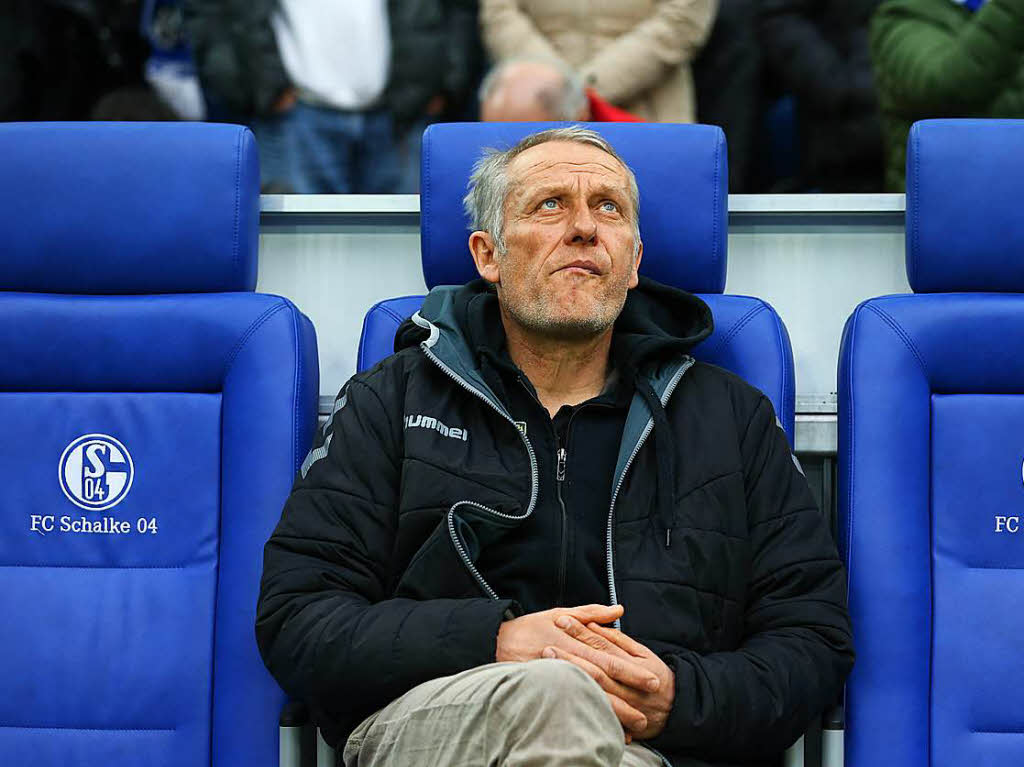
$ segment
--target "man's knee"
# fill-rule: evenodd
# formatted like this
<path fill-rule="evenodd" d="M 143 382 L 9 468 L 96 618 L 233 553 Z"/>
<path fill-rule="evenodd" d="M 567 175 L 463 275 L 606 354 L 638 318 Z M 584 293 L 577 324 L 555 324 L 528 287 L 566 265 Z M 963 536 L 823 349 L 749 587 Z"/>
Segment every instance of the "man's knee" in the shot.
<path fill-rule="evenodd" d="M 533 710 L 563 708 L 570 702 L 567 710 L 588 711 L 590 718 L 606 719 L 615 727 L 617 722 L 606 695 L 596 682 L 583 670 L 571 663 L 556 659 L 539 659 L 518 664 L 514 672 L 516 679 L 509 697 L 526 707 Z"/>

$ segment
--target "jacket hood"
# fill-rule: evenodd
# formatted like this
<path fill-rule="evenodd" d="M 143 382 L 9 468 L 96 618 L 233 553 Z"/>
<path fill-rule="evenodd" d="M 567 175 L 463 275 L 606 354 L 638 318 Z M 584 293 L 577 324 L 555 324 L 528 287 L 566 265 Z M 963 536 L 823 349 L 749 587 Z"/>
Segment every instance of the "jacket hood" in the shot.
<path fill-rule="evenodd" d="M 641 276 L 637 287 L 629 291 L 624 307 L 615 323 L 613 354 L 618 361 L 636 370 L 684 355 L 713 332 L 713 318 L 710 308 L 697 296 Z M 501 324 L 497 296 L 490 284 L 479 278 L 463 286 L 440 286 L 433 289 L 425 299 L 418 314 L 471 356 L 480 345 L 499 346 L 503 343 L 504 332 Z M 394 348 L 396 352 L 428 339 L 429 330 L 408 319 L 397 331 Z"/>

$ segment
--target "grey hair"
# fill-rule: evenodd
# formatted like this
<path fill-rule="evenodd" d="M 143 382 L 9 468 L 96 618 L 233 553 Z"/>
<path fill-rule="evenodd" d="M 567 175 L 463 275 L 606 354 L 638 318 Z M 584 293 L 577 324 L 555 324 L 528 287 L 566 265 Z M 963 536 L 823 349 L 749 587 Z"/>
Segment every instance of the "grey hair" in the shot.
<path fill-rule="evenodd" d="M 494 66 L 483 79 L 478 91 L 479 104 L 483 104 L 494 92 L 510 68 L 525 63 L 543 64 L 561 75 L 561 81 L 557 86 L 541 89 L 537 95 L 537 99 L 544 110 L 554 121 L 570 121 L 578 119 L 588 103 L 582 77 L 562 62 L 555 60 L 536 58 L 514 58 L 505 60 Z"/>
<path fill-rule="evenodd" d="M 467 185 L 468 191 L 463 200 L 464 208 L 473 230 L 488 232 L 492 236 L 497 254 L 505 254 L 504 230 L 504 210 L 511 184 L 507 168 L 515 157 L 534 146 L 553 141 L 563 141 L 596 147 L 615 158 L 626 170 L 629 182 L 629 192 L 633 210 L 634 252 L 638 251 L 640 243 L 639 222 L 639 191 L 634 173 L 606 139 L 596 132 L 578 125 L 550 129 L 528 135 L 508 149 L 486 148 L 474 165 Z"/>

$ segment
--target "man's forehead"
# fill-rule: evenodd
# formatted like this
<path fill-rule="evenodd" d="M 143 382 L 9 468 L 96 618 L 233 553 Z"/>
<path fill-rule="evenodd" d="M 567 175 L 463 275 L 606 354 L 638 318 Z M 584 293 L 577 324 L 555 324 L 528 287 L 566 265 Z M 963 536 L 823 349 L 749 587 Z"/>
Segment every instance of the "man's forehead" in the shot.
<path fill-rule="evenodd" d="M 509 174 L 518 186 L 547 183 L 561 179 L 569 181 L 584 175 L 601 176 L 608 182 L 616 181 L 628 187 L 628 175 L 625 167 L 616 158 L 595 146 L 564 141 L 551 141 L 527 149 L 513 159 L 509 166 Z"/>

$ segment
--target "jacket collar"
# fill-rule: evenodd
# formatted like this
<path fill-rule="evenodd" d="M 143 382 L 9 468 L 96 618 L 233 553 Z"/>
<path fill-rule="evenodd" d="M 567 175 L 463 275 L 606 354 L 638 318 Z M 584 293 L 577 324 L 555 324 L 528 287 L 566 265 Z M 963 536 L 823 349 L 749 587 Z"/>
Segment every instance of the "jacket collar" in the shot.
<path fill-rule="evenodd" d="M 637 287 L 629 292 L 623 310 L 616 322 L 613 340 L 613 357 L 629 371 L 637 373 L 648 381 L 658 396 L 662 396 L 679 364 L 692 348 L 708 337 L 713 329 L 713 318 L 709 307 L 696 296 L 642 277 Z M 504 346 L 504 334 L 498 313 L 497 296 L 484 280 L 477 280 L 462 286 L 438 286 L 430 292 L 412 322 L 403 324 L 396 336 L 395 351 L 420 343 L 456 374 L 471 382 L 497 404 L 502 403 L 480 373 L 480 354 L 482 349 L 501 350 Z"/>

